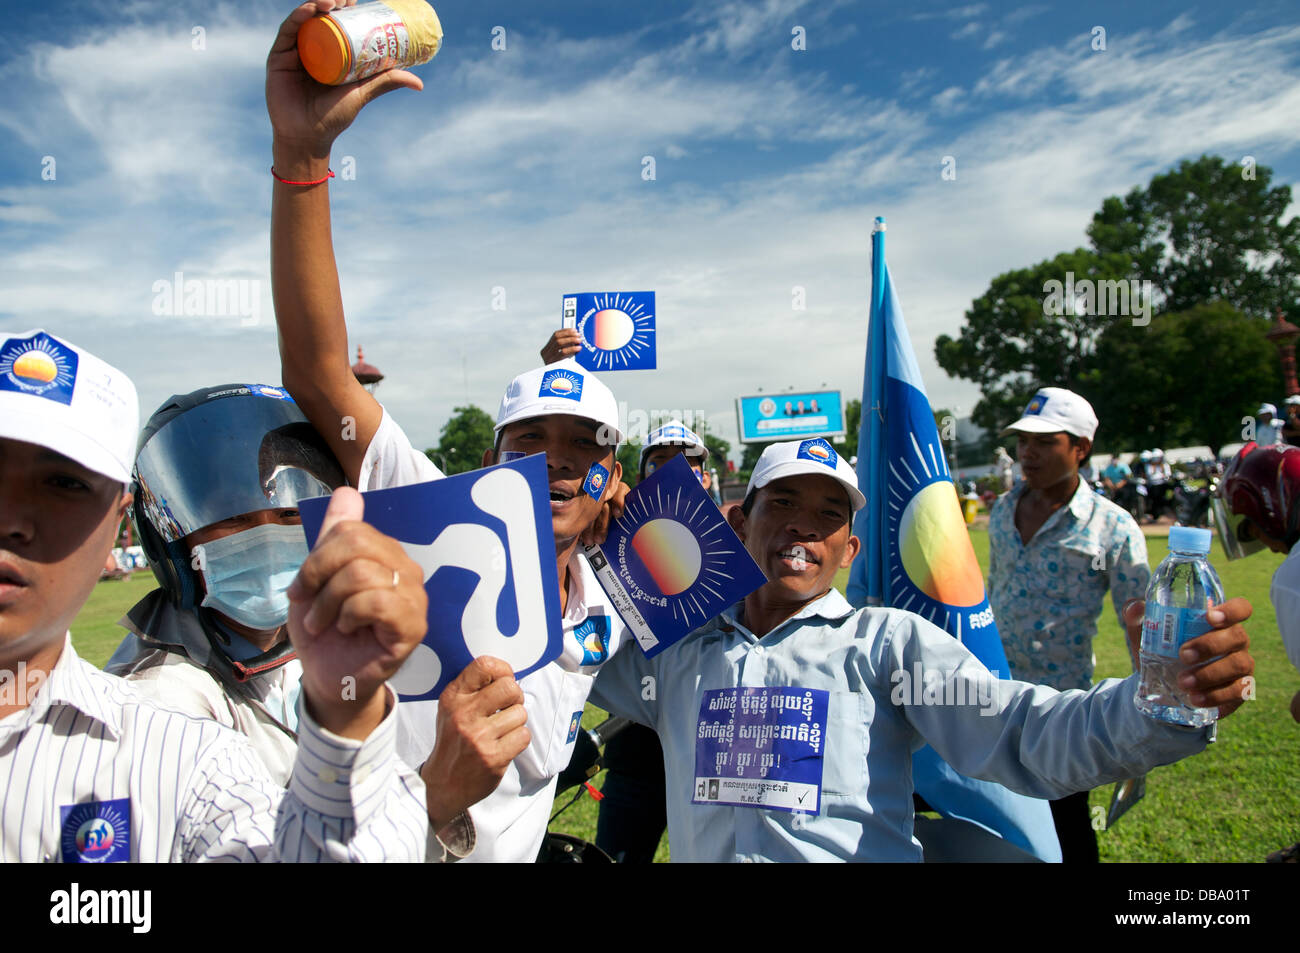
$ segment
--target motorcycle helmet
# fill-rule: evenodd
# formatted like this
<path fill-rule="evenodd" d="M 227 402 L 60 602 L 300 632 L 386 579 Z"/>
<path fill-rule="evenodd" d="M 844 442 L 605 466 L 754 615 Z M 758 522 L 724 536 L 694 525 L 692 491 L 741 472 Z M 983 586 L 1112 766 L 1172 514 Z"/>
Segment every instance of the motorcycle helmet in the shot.
<path fill-rule="evenodd" d="M 231 665 L 237 681 L 278 666 L 294 656 L 287 639 L 257 658 L 235 662 L 227 652 L 231 639 L 223 632 L 213 610 L 197 605 L 202 592 L 186 536 L 230 518 L 263 510 L 296 508 L 300 499 L 326 495 L 346 482 L 340 464 L 286 391 L 276 386 L 229 384 L 171 397 L 152 415 L 141 434 L 134 470 L 132 515 L 141 544 L 161 588 L 177 608 L 195 612 L 219 658 Z"/>
<path fill-rule="evenodd" d="M 1277 445 L 1262 448 L 1251 442 L 1245 445 L 1227 469 L 1219 487 L 1220 498 L 1215 501 L 1215 521 L 1228 558 L 1235 559 L 1258 551 L 1265 546 L 1255 534 L 1253 528 L 1292 547 L 1300 540 L 1300 448 Z"/>

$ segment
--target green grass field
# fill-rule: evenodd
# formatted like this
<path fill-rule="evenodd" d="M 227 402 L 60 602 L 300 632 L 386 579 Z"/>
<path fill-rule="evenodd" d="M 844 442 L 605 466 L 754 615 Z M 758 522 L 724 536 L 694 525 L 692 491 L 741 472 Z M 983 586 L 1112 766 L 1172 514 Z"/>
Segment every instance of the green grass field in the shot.
<path fill-rule="evenodd" d="M 1300 689 L 1300 675 L 1289 664 L 1280 640 L 1268 591 L 1270 579 L 1282 557 L 1264 553 L 1229 564 L 1216 542 L 1211 557 L 1229 596 L 1247 597 L 1256 611 L 1247 626 L 1256 663 L 1257 697 L 1220 725 L 1219 741 L 1202 754 L 1154 771 L 1148 776 L 1146 798 L 1126 814 L 1114 829 L 1098 835 L 1103 862 L 1256 862 L 1272 851 L 1300 840 L 1300 728 L 1288 714 L 1289 699 Z M 116 622 L 133 603 L 154 587 L 152 573 L 138 571 L 130 581 L 101 581 L 72 627 L 78 653 L 93 663 L 102 666 L 122 637 Z M 1096 643 L 1097 679 L 1126 676 L 1131 668 L 1120 628 L 1109 603 L 1101 618 Z M 554 829 L 594 840 L 598 804 L 585 794 L 556 821 Z M 982 567 L 987 567 L 988 536 L 977 526 L 970 535 Z M 1148 537 L 1149 556 L 1153 568 L 1167 552 L 1164 538 Z M 1110 796 L 1110 787 L 1093 791 L 1091 803 L 1105 810 Z M 589 704 L 583 726 L 596 726 L 606 715 Z M 656 855 L 656 862 L 669 859 L 666 836 Z M 841 572 L 835 583 L 843 591 L 848 572 Z M 592 782 L 599 789 L 603 779 L 599 774 Z M 571 793 L 561 797 L 556 806 L 566 803 Z"/>

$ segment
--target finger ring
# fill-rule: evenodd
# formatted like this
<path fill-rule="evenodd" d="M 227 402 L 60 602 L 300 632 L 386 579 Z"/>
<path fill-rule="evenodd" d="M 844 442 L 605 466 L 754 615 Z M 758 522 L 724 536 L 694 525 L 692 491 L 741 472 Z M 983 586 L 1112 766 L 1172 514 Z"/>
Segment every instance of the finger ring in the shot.
<path fill-rule="evenodd" d="M 400 579 L 398 570 L 393 570 L 392 589 L 398 589 Z"/>

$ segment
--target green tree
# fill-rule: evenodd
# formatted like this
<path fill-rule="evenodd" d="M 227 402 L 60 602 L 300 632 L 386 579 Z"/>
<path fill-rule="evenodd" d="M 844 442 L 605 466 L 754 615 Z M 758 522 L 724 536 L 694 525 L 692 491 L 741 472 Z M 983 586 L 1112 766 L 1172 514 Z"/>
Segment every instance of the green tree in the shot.
<path fill-rule="evenodd" d="M 454 408 L 454 414 L 443 427 L 438 447 L 425 450 L 426 455 L 448 475 L 458 474 L 479 468 L 482 463 L 483 452 L 494 445 L 494 419 L 484 411 L 474 406 Z"/>
<path fill-rule="evenodd" d="M 1282 392 L 1282 379 L 1276 349 L 1266 338 L 1267 323 L 1244 314 L 1224 302 L 1210 302 L 1182 312 L 1158 315 L 1147 328 L 1118 323 L 1107 329 L 1098 345 L 1098 366 L 1083 382 L 1079 391 L 1092 403 L 1099 417 L 1098 444 L 1115 453 L 1157 446 L 1207 445 L 1216 456 L 1223 445 L 1242 440 L 1243 418 L 1251 417 L 1261 401 Z"/>
<path fill-rule="evenodd" d="M 1247 166 L 1203 154 L 1199 159 L 1182 161 L 1177 168 L 1154 177 L 1146 188 L 1135 188 L 1122 200 L 1117 196 L 1106 198 L 1087 231 L 1097 254 L 1129 257 L 1132 278 L 1152 281 L 1163 297 L 1162 311 L 1179 312 L 1212 300 L 1224 301 L 1249 315 L 1270 316 L 1276 308 L 1293 309 L 1300 283 L 1300 216 L 1281 222 L 1292 200 L 1289 186 L 1269 187 L 1272 171 L 1266 166 Z"/>
<path fill-rule="evenodd" d="M 994 278 L 988 290 L 973 302 L 958 338 L 940 334 L 935 345 L 936 362 L 950 375 L 979 383 L 983 395 L 971 414 L 975 424 L 993 432 L 1015 419 L 1037 387 L 1051 385 L 1074 389 L 1094 366 L 1096 343 L 1102 331 L 1114 321 L 1131 322 L 1129 317 L 1099 315 L 1070 305 L 1055 310 L 1049 302 L 1051 282 L 1111 280 L 1126 279 L 1130 262 L 1122 252 L 1102 256 L 1081 247 L 1027 268 L 1007 272 Z"/>

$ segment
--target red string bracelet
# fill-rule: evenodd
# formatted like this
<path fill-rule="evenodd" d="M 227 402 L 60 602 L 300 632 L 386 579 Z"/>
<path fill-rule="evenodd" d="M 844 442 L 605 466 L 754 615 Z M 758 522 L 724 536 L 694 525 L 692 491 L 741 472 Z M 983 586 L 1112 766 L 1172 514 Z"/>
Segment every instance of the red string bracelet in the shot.
<path fill-rule="evenodd" d="M 332 170 L 328 170 L 327 175 L 319 179 L 312 181 L 294 181 L 285 179 L 278 175 L 272 166 L 271 173 L 277 182 L 292 186 L 314 186 L 324 183 L 330 178 L 336 177 Z"/>

